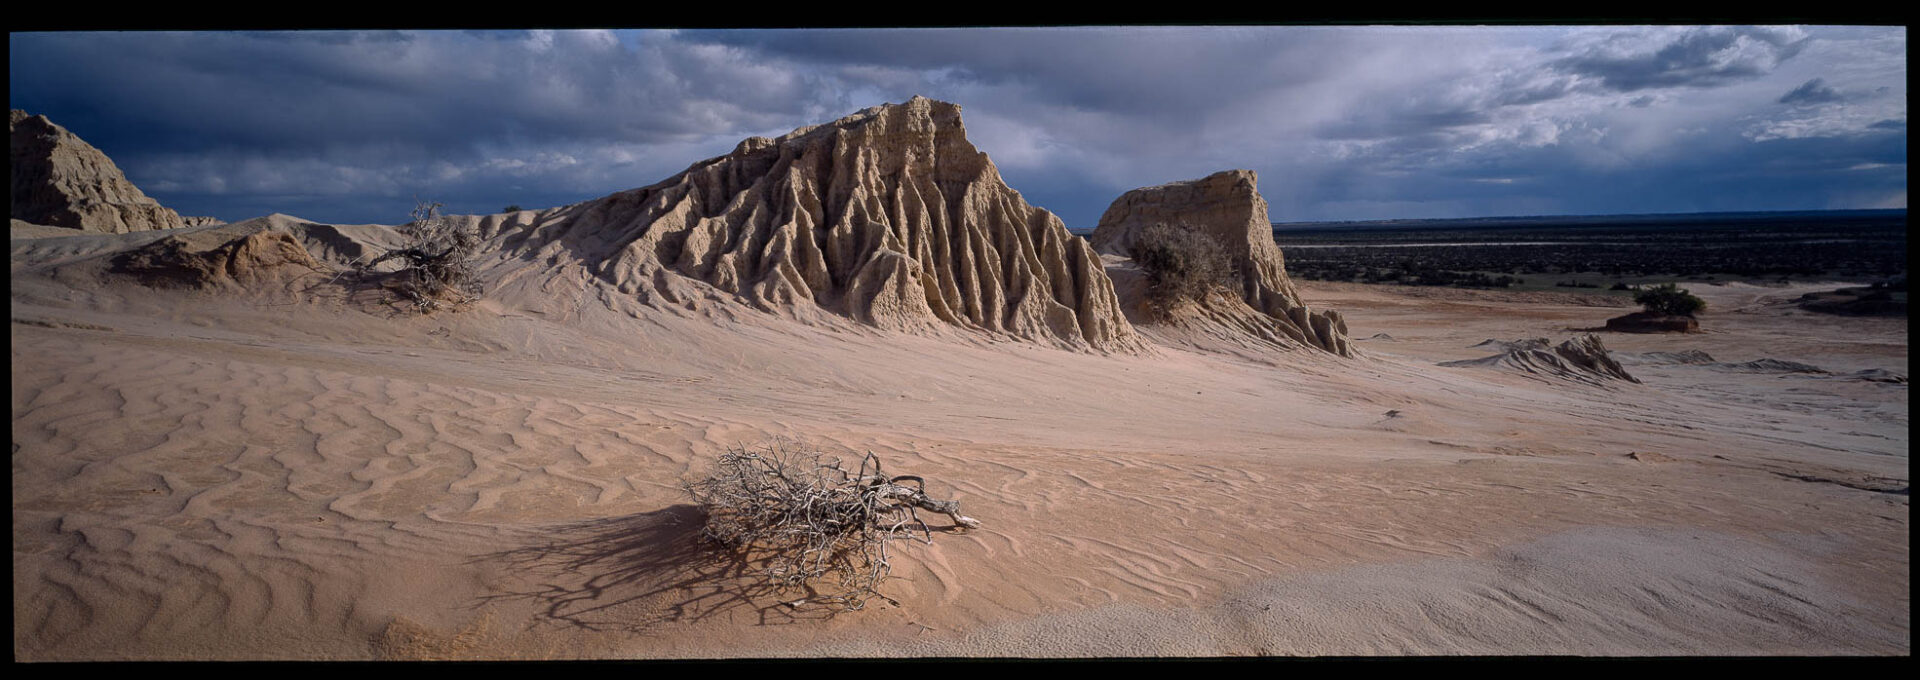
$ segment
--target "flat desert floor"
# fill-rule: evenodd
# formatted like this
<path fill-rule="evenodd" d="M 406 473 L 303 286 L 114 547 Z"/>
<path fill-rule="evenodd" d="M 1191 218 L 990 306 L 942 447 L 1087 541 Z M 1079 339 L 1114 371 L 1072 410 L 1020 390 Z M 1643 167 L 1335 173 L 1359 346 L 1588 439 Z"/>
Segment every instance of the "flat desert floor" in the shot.
<path fill-rule="evenodd" d="M 1628 310 L 1573 296 L 1299 282 L 1309 304 L 1345 313 L 1363 357 L 1348 360 L 1305 351 L 1247 358 L 1160 346 L 1153 356 L 1100 356 L 1020 344 L 802 325 L 750 310 L 695 316 L 534 313 L 489 301 L 461 313 L 411 317 L 232 293 L 89 286 L 22 272 L 21 261 L 55 258 L 58 239 L 17 239 L 11 308 L 14 649 L 17 660 L 806 657 L 1517 654 L 1634 655 L 1910 654 L 1907 322 L 1812 315 L 1785 302 L 1817 287 L 1691 286 L 1711 304 L 1699 335 L 1601 335 L 1640 383 L 1582 384 L 1488 366 L 1440 366 L 1496 353 L 1481 341 L 1544 337 L 1556 343 Z M 682 489 L 728 447 L 793 437 L 850 459 L 870 451 L 984 524 L 897 551 L 892 578 L 865 610 L 831 616 L 790 607 L 698 540 L 701 513 Z M 1759 359 L 1800 362 L 1825 372 L 1771 368 Z M 1662 359 L 1689 349 L 1712 361 Z"/>

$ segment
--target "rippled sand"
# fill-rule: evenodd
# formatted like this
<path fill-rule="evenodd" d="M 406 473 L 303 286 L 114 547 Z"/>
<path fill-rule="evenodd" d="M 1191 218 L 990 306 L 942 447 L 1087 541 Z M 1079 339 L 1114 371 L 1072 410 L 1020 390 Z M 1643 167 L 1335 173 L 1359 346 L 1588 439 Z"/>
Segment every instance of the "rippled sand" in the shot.
<path fill-rule="evenodd" d="M 1304 285 L 1308 302 L 1344 312 L 1367 355 L 1352 361 L 1294 352 L 1261 360 L 1165 348 L 1152 357 L 1089 356 L 1020 345 L 797 326 L 747 310 L 718 319 L 668 315 L 557 320 L 499 303 L 450 317 L 387 317 L 324 301 L 164 291 L 21 274 L 20 263 L 72 255 L 16 240 L 12 310 L 14 651 L 19 660 L 871 656 L 1078 656 L 1328 654 L 1910 654 L 1906 384 L 1629 364 L 1644 384 L 1588 385 L 1438 363 L 1484 356 L 1483 338 L 1564 337 L 1620 312 L 1551 296 L 1445 295 L 1357 285 Z M 680 488 L 726 447 L 791 436 L 849 456 L 871 451 L 985 524 L 904 549 L 883 594 L 898 601 L 831 618 L 791 607 L 696 540 L 700 514 Z M 1790 360 L 1842 371 L 1906 371 L 1905 321 L 1812 317 L 1773 303 L 1793 292 L 1734 286 L 1701 290 L 1714 305 L 1701 336 L 1605 336 L 1614 352 L 1704 350 L 1720 361 Z"/>

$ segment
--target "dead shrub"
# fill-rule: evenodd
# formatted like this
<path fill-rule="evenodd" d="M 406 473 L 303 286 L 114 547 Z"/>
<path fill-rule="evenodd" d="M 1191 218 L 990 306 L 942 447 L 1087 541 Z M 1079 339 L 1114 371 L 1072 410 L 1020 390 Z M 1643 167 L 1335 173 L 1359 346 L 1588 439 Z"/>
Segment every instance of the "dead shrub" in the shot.
<path fill-rule="evenodd" d="M 370 261 L 355 264 L 354 268 L 362 280 L 378 280 L 383 287 L 409 302 L 417 312 L 429 312 L 466 305 L 479 299 L 483 292 L 477 278 L 475 262 L 479 238 L 464 228 L 462 221 L 440 214 L 441 203 L 419 202 L 408 225 L 411 237 L 405 246 L 390 251 Z M 399 271 L 382 274 L 374 269 L 380 264 L 397 260 L 400 265 Z"/>
<path fill-rule="evenodd" d="M 764 577 L 779 587 L 807 593 L 805 597 L 784 603 L 794 607 L 814 603 L 845 611 L 862 609 L 868 596 L 880 596 L 875 589 L 889 573 L 889 544 L 896 539 L 914 539 L 931 545 L 932 530 L 917 514 L 918 509 L 947 515 L 959 527 L 978 528 L 979 522 L 959 514 L 958 501 L 936 501 L 926 496 L 921 476 L 883 474 L 879 459 L 869 451 L 856 469 L 845 469 L 838 459 L 825 459 L 820 451 L 790 441 L 778 440 L 758 448 L 734 447 L 719 456 L 713 474 L 686 487 L 707 515 L 703 536 L 725 549 L 739 551 Z"/>

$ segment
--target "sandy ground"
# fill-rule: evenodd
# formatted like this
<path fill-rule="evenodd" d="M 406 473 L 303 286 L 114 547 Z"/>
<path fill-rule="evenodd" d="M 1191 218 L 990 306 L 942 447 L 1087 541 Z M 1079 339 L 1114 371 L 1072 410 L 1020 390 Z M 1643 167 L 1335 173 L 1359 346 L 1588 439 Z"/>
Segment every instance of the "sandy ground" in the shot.
<path fill-rule="evenodd" d="M 579 314 L 562 321 L 501 300 L 461 313 L 402 317 L 272 289 L 251 294 L 147 289 L 44 269 L 107 246 L 14 234 L 12 304 L 14 654 L 18 660 L 1281 655 L 1462 654 L 1910 654 L 1907 384 L 1854 377 L 1861 370 L 1907 375 L 1906 321 L 1815 316 L 1782 303 L 1805 291 L 1733 285 L 1695 288 L 1712 306 L 1694 336 L 1602 335 L 1620 356 L 1699 349 L 1724 365 L 1768 357 L 1818 366 L 1827 373 L 1743 372 L 1716 365 L 1627 363 L 1643 384 L 1584 385 L 1485 368 L 1436 365 L 1491 354 L 1482 339 L 1565 338 L 1625 311 L 1576 297 L 1302 283 L 1309 303 L 1343 311 L 1365 356 L 1351 361 L 1300 351 L 1262 360 L 1163 348 L 1153 356 L 1094 356 L 1026 345 L 798 325 L 749 310 L 721 316 Z M 871 451 L 985 524 L 903 550 L 882 593 L 898 602 L 831 617 L 789 607 L 696 540 L 701 515 L 681 488 L 727 447 L 792 436 L 848 457 Z"/>

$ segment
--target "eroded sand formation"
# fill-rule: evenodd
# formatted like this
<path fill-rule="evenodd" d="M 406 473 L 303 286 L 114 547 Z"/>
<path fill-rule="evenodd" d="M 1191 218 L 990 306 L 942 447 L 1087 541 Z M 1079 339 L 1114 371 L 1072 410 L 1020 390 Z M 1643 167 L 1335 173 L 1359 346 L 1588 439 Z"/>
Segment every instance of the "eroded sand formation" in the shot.
<path fill-rule="evenodd" d="M 882 328 L 911 331 L 950 326 L 1079 349 L 1131 352 L 1145 347 L 1123 315 L 1098 255 L 1054 215 L 1030 204 L 1003 182 L 993 163 L 967 140 L 958 105 L 917 97 L 903 104 L 877 106 L 827 124 L 802 128 L 777 139 L 747 138 L 730 154 L 700 162 L 659 184 L 545 212 L 489 216 L 478 227 L 512 257 L 580 264 L 620 292 L 662 306 L 686 305 L 703 294 L 695 280 L 761 309 L 805 320 L 823 311 Z"/>
<path fill-rule="evenodd" d="M 1239 297 L 1259 318 L 1236 309 L 1199 309 L 1199 315 L 1232 327 L 1259 327 L 1248 331 L 1256 335 L 1273 335 L 1344 356 L 1353 355 L 1345 321 L 1335 310 L 1315 311 L 1304 304 L 1285 271 L 1284 257 L 1273 238 L 1265 200 L 1258 194 L 1256 174 L 1250 170 L 1228 170 L 1199 179 L 1136 189 L 1117 198 L 1103 215 L 1090 241 L 1098 252 L 1127 258 L 1136 235 L 1153 224 L 1183 225 L 1214 237 L 1227 251 L 1239 280 Z"/>
<path fill-rule="evenodd" d="M 1685 315 L 1667 315 L 1643 311 L 1611 318 L 1606 321 L 1604 329 L 1611 332 L 1650 333 L 1695 333 L 1700 332 L 1698 320 L 1694 317 Z"/>
<path fill-rule="evenodd" d="M 1500 349 L 1501 353 L 1480 359 L 1444 362 L 1439 365 L 1453 367 L 1495 367 L 1519 372 L 1526 375 L 1560 378 L 1589 384 L 1602 385 L 1609 381 L 1641 382 L 1626 371 L 1609 353 L 1597 335 L 1587 334 L 1569 339 L 1551 347 L 1545 338 L 1533 338 L 1510 341 L 1487 340 L 1474 346 L 1490 346 Z"/>
<path fill-rule="evenodd" d="M 104 153 L 45 117 L 16 109 L 10 111 L 11 217 L 35 224 L 112 233 L 177 228 L 186 225 L 178 214 L 143 194 Z"/>
<path fill-rule="evenodd" d="M 405 247 L 407 230 L 378 225 L 321 225 L 278 214 L 221 227 L 115 234 L 12 225 L 15 654 L 20 660 L 398 659 L 1459 654 L 1910 654 L 1906 330 L 1888 319 L 1731 314 L 1714 334 L 1620 337 L 1646 387 L 1615 391 L 1432 366 L 1479 337 L 1517 337 L 1589 318 L 1592 307 L 1530 294 L 1303 282 L 1380 329 L 1377 362 L 1321 362 L 1314 352 L 1275 353 L 1270 367 L 1205 353 L 1071 353 L 955 343 L 910 334 L 871 339 L 751 312 L 726 325 L 662 314 L 640 320 L 600 307 L 588 294 L 693 304 L 710 296 L 775 303 L 763 290 L 808 295 L 781 310 L 942 320 L 933 305 L 870 311 L 905 265 L 965 327 L 987 328 L 954 306 L 1018 316 L 1039 300 L 1072 310 L 1084 346 L 1093 346 L 1080 311 L 1099 309 L 1099 295 L 1066 301 L 1045 257 L 1059 221 L 1036 216 L 984 166 L 975 181 L 920 181 L 943 164 L 868 173 L 892 157 L 843 138 L 884 134 L 828 127 L 830 142 L 756 141 L 661 185 L 571 207 L 468 218 L 489 241 L 489 276 L 510 290 L 461 315 L 397 316 L 260 284 Z M 903 551 L 886 607 L 825 621 L 795 609 L 703 544 L 682 483 L 727 446 L 793 435 L 851 455 L 869 450 L 952 491 L 992 526 Z M 1482 343 L 1589 383 L 1618 368 L 1592 336 L 1553 347 L 1545 340 Z M 1763 348 L 1831 367 L 1784 392 L 1775 373 L 1813 366 L 1778 360 L 1715 364 Z M 1705 292 L 1719 309 L 1741 309 L 1780 292 L 1731 286 Z M 130 273 L 219 291 L 202 295 L 102 274 L 118 257 Z M 959 219 L 970 210 L 1037 221 L 987 224 Z M 1109 338 L 1134 342 L 1122 318 Z"/>
<path fill-rule="evenodd" d="M 324 270 L 300 241 L 286 231 L 257 226 L 251 229 L 235 230 L 214 230 L 192 234 L 173 235 L 115 256 L 112 261 L 115 272 L 136 276 L 144 283 L 155 286 L 208 288 L 225 286 L 257 284 L 275 278 Z"/>

